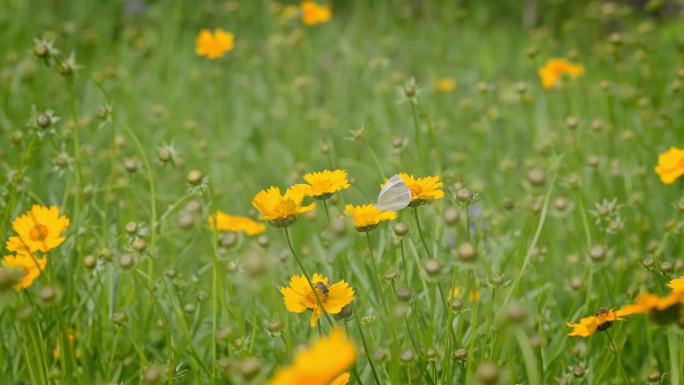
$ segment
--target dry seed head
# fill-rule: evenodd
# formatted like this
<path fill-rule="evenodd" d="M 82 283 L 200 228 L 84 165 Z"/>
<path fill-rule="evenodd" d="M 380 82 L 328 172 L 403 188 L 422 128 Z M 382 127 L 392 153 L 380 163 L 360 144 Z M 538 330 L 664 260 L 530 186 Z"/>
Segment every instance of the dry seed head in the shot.
<path fill-rule="evenodd" d="M 530 184 L 537 187 L 542 186 L 545 184 L 546 178 L 546 174 L 544 170 L 536 168 L 529 170 L 527 174 L 527 179 Z"/>
<path fill-rule="evenodd" d="M 458 221 L 460 217 L 460 213 L 458 209 L 454 207 L 449 207 L 444 211 L 443 215 L 443 219 L 446 224 L 451 226 L 455 225 Z"/>
<path fill-rule="evenodd" d="M 129 254 L 123 254 L 125 255 L 121 255 L 119 259 L 119 263 L 120 267 L 126 270 L 132 268 L 135 262 L 133 255 Z"/>
<path fill-rule="evenodd" d="M 55 287 L 51 286 L 44 286 L 39 292 L 39 297 L 43 302 L 48 303 L 52 302 L 57 296 L 57 290 Z"/>
<path fill-rule="evenodd" d="M 240 374 L 246 379 L 251 379 L 258 375 L 262 367 L 262 363 L 260 359 L 256 357 L 247 357 L 240 362 L 239 366 Z"/>
<path fill-rule="evenodd" d="M 415 355 L 412 349 L 406 349 L 400 353 L 400 359 L 402 363 L 407 364 L 413 362 L 415 358 Z"/>
<path fill-rule="evenodd" d="M 655 383 L 659 382 L 662 376 L 661 373 L 657 372 L 652 372 L 648 374 L 647 379 L 647 381 L 651 383 Z"/>
<path fill-rule="evenodd" d="M 398 237 L 402 237 L 407 235 L 409 231 L 409 227 L 406 223 L 402 222 L 397 222 L 393 227 L 394 234 Z"/>
<path fill-rule="evenodd" d="M 477 256 L 477 251 L 475 247 L 472 243 L 468 242 L 464 242 L 459 245 L 457 249 L 457 253 L 460 259 L 464 261 L 470 261 L 474 260 Z"/>
<path fill-rule="evenodd" d="M 425 261 L 424 266 L 425 270 L 429 276 L 434 276 L 438 275 L 441 271 L 443 267 L 442 263 L 439 260 L 432 258 Z"/>
<path fill-rule="evenodd" d="M 199 185 L 202 181 L 204 176 L 202 172 L 199 170 L 191 170 L 188 174 L 186 178 L 187 182 L 192 185 L 194 186 Z"/>
<path fill-rule="evenodd" d="M 454 361 L 461 362 L 465 361 L 468 357 L 468 351 L 464 348 L 460 348 L 454 351 L 453 351 L 451 356 Z"/>
<path fill-rule="evenodd" d="M 139 229 L 138 223 L 130 221 L 132 222 L 128 222 L 125 226 L 125 230 L 129 235 L 133 235 L 137 233 Z"/>
<path fill-rule="evenodd" d="M 400 287 L 395 290 L 395 293 L 398 299 L 403 302 L 407 302 L 411 299 L 412 293 L 411 289 L 409 288 L 404 287 Z"/>
<path fill-rule="evenodd" d="M 565 123 L 568 128 L 573 129 L 577 128 L 577 127 L 579 123 L 578 118 L 573 116 L 571 116 L 566 118 Z"/>
<path fill-rule="evenodd" d="M 477 375 L 479 379 L 483 384 L 488 385 L 492 385 L 497 383 L 499 379 L 500 374 L 500 370 L 498 366 L 493 362 L 489 361 L 485 361 L 480 363 L 477 369 Z"/>

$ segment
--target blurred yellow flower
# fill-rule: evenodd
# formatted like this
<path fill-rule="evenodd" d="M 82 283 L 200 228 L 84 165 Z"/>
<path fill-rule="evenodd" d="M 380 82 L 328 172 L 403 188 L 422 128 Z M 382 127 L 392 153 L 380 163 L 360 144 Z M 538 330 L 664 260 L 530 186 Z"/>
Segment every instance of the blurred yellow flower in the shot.
<path fill-rule="evenodd" d="M 428 200 L 433 200 L 442 199 L 445 195 L 443 190 L 440 189 L 445 185 L 440 180 L 440 176 L 431 176 L 420 178 L 416 178 L 412 175 L 405 173 L 398 173 L 411 192 L 411 206 L 415 206 L 423 204 Z"/>
<path fill-rule="evenodd" d="M 336 192 L 350 187 L 347 172 L 343 170 L 324 170 L 322 171 L 305 174 L 303 178 L 305 179 L 309 187 L 307 194 L 317 199 L 326 199 Z"/>
<path fill-rule="evenodd" d="M 293 363 L 290 367 L 279 369 L 269 383 L 269 385 L 328 385 L 333 381 L 338 381 L 341 374 L 354 364 L 356 357 L 356 352 L 354 346 L 347 338 L 342 330 L 336 328 L 328 337 L 320 339 L 307 350 L 297 354 Z M 347 382 L 333 382 L 337 385 Z"/>
<path fill-rule="evenodd" d="M 446 93 L 448 93 L 452 91 L 456 88 L 456 81 L 452 78 L 449 77 L 445 78 L 440 78 L 436 80 L 434 85 L 435 89 L 439 92 Z"/>
<path fill-rule="evenodd" d="M 567 335 L 570 336 L 588 337 L 598 330 L 598 331 L 602 331 L 606 329 L 611 325 L 613 321 L 622 320 L 623 315 L 621 311 L 615 311 L 607 309 L 601 309 L 593 316 L 582 318 L 579 323 L 574 324 L 570 323 L 566 324 L 574 330 Z"/>
<path fill-rule="evenodd" d="M 326 22 L 330 20 L 332 16 L 331 8 L 328 6 L 320 5 L 315 2 L 311 1 L 305 1 L 301 3 L 302 19 L 305 25 L 314 25 Z"/>
<path fill-rule="evenodd" d="M 18 254 L 5 256 L 2 261 L 2 265 L 7 268 L 14 268 L 19 270 L 23 277 L 13 286 L 17 291 L 30 286 L 45 268 L 47 261 L 46 257 L 38 259 L 28 254 Z"/>
<path fill-rule="evenodd" d="M 676 292 L 674 292 L 664 297 L 661 297 L 657 295 L 648 293 L 643 293 L 638 296 L 634 304 L 626 306 L 622 311 L 628 315 L 651 312 L 656 314 L 670 311 L 671 310 L 679 310 L 683 301 L 682 295 Z"/>
<path fill-rule="evenodd" d="M 60 216 L 58 208 L 55 206 L 47 207 L 39 205 L 33 205 L 30 211 L 25 214 L 18 217 L 12 222 L 12 228 L 19 235 L 9 237 L 6 244 L 6 248 L 10 251 L 18 253 L 32 253 L 37 251 L 46 252 L 58 246 L 63 243 L 65 239 L 62 234 L 69 227 L 69 219 L 65 215 Z"/>
<path fill-rule="evenodd" d="M 538 71 L 543 87 L 547 89 L 551 88 L 556 85 L 559 79 L 564 75 L 568 75 L 574 78 L 578 77 L 584 73 L 584 68 L 580 65 L 571 63 L 564 59 L 555 58 L 553 59 L 549 59 Z"/>
<path fill-rule="evenodd" d="M 672 289 L 673 293 L 680 294 L 684 294 L 684 276 L 671 280 L 668 284 L 668 288 L 669 287 Z"/>
<path fill-rule="evenodd" d="M 450 291 L 447 299 L 448 301 L 452 301 L 454 299 L 461 299 L 463 292 L 461 288 L 459 287 L 454 287 L 454 289 Z M 475 288 L 468 293 L 468 298 L 471 302 L 475 302 L 479 301 L 480 297 L 480 291 L 476 288 Z"/>
<path fill-rule="evenodd" d="M 396 212 L 390 211 L 383 211 L 379 209 L 373 204 L 367 204 L 358 206 L 354 206 L 348 203 L 345 207 L 345 212 L 353 218 L 354 225 L 358 231 L 366 232 L 374 229 L 377 224 L 381 222 L 395 219 L 397 216 Z"/>
<path fill-rule="evenodd" d="M 309 185 L 297 184 L 287 189 L 284 195 L 281 195 L 279 187 L 270 187 L 269 189 L 258 192 L 252 200 L 253 205 L 261 215 L 261 219 L 270 221 L 275 227 L 282 227 L 290 225 L 296 220 L 296 216 L 315 209 L 316 203 L 305 206 L 301 205 L 309 189 Z"/>
<path fill-rule="evenodd" d="M 669 150 L 663 153 L 659 154 L 657 166 L 655 168 L 656 173 L 658 174 L 662 182 L 666 184 L 672 184 L 677 179 L 684 174 L 684 149 L 672 147 Z"/>
<path fill-rule="evenodd" d="M 310 321 L 311 327 L 315 327 L 323 311 L 320 306 L 316 298 L 316 294 L 322 305 L 329 314 L 336 314 L 340 312 L 344 306 L 352 302 L 355 297 L 354 290 L 344 280 L 329 286 L 328 277 L 320 274 L 314 274 L 312 280 L 313 285 L 316 291 L 315 295 L 304 275 L 296 275 L 292 276 L 289 283 L 289 287 L 281 287 L 280 291 L 283 296 L 286 307 L 289 312 L 300 313 L 309 309 L 313 311 Z"/>
<path fill-rule="evenodd" d="M 216 230 L 221 231 L 244 232 L 248 235 L 254 235 L 262 233 L 265 231 L 265 226 L 255 221 L 248 217 L 229 215 L 219 210 L 215 215 L 208 218 L 209 226 L 213 229 L 215 225 Z"/>
<path fill-rule="evenodd" d="M 225 31 L 219 28 L 213 32 L 207 29 L 202 29 L 196 37 L 196 55 L 203 56 L 213 59 L 221 58 L 226 52 L 231 51 L 234 47 L 234 35 L 230 32 Z"/>
<path fill-rule="evenodd" d="M 350 373 L 348 372 L 344 372 L 336 378 L 329 384 L 332 385 L 347 385 L 350 379 Z"/>

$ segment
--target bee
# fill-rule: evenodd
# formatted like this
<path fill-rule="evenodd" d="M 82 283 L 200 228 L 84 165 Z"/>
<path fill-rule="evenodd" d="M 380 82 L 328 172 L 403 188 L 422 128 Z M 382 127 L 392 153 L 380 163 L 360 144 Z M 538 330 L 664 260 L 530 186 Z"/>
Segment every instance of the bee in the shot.
<path fill-rule="evenodd" d="M 316 287 L 320 292 L 322 294 L 326 297 L 329 293 L 329 289 L 325 283 L 321 282 L 317 282 L 315 285 Z"/>

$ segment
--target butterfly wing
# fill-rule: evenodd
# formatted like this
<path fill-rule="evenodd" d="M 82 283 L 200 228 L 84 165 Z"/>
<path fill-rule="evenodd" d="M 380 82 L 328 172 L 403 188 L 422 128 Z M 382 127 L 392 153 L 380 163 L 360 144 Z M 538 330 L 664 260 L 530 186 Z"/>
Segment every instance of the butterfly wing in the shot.
<path fill-rule="evenodd" d="M 380 192 L 376 205 L 377 208 L 383 211 L 397 211 L 406 207 L 411 203 L 411 192 L 403 180 L 399 175 L 394 175 L 389 179 Z"/>

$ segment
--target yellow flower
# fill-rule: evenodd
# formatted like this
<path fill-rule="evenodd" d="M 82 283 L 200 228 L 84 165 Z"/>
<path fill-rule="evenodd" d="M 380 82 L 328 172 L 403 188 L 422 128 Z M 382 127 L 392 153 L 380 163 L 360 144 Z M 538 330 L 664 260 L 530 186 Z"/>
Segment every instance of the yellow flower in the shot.
<path fill-rule="evenodd" d="M 459 287 L 454 287 L 454 289 L 450 291 L 447 299 L 450 303 L 453 299 L 461 299 L 463 293 L 461 288 Z M 476 288 L 475 288 L 468 293 L 468 298 L 471 302 L 475 302 L 479 301 L 480 297 L 480 291 Z"/>
<path fill-rule="evenodd" d="M 214 216 L 208 218 L 209 226 L 213 229 L 216 222 L 216 229 L 220 231 L 228 231 L 237 232 L 242 231 L 249 235 L 259 234 L 265 231 L 265 226 L 247 217 L 239 216 L 229 215 L 219 210 Z"/>
<path fill-rule="evenodd" d="M 311 1 L 305 1 L 301 3 L 302 19 L 305 25 L 314 25 L 326 22 L 330 20 L 332 15 L 331 10 L 329 6 L 320 5 L 315 2 Z"/>
<path fill-rule="evenodd" d="M 656 173 L 658 174 L 662 182 L 666 184 L 672 184 L 677 179 L 684 174 L 684 149 L 672 147 L 669 150 L 663 153 L 659 154 L 657 166 L 655 168 Z"/>
<path fill-rule="evenodd" d="M 671 280 L 668 284 L 668 288 L 669 287 L 672 289 L 673 293 L 680 294 L 684 294 L 684 276 Z"/>
<path fill-rule="evenodd" d="M 348 372 L 344 372 L 336 378 L 329 384 L 332 385 L 347 385 L 349 381 L 350 377 L 350 373 Z"/>
<path fill-rule="evenodd" d="M 46 252 L 60 245 L 66 239 L 61 235 L 69 227 L 69 219 L 65 216 L 60 216 L 58 208 L 55 206 L 47 207 L 39 205 L 33 205 L 31 210 L 25 214 L 18 217 L 11 223 L 14 230 L 18 235 L 10 237 L 6 244 L 6 248 L 10 251 L 18 253 L 32 253 L 36 251 Z"/>
<path fill-rule="evenodd" d="M 283 296 L 286 307 L 289 312 L 300 313 L 310 309 L 313 311 L 310 321 L 310 326 L 315 327 L 322 311 L 316 298 L 316 294 L 321 303 L 325 309 L 329 314 L 336 314 L 340 312 L 344 306 L 352 302 L 355 297 L 354 290 L 344 280 L 329 286 L 328 277 L 318 274 L 313 274 L 312 282 L 316 290 L 315 295 L 311 288 L 304 275 L 296 275 L 292 276 L 288 287 L 281 287 L 280 291 Z"/>
<path fill-rule="evenodd" d="M 648 293 L 639 294 L 634 304 L 626 306 L 622 311 L 627 315 L 643 313 L 650 313 L 654 320 L 660 323 L 665 323 L 678 320 L 682 314 L 684 299 L 681 293 L 674 292 L 664 297 L 660 297 L 656 295 Z"/>
<path fill-rule="evenodd" d="M 548 89 L 556 85 L 560 77 L 564 75 L 568 75 L 574 78 L 578 77 L 584 73 L 584 69 L 583 66 L 571 63 L 564 59 L 556 59 L 549 59 L 538 71 L 543 87 Z"/>
<path fill-rule="evenodd" d="M 3 266 L 7 268 L 16 268 L 21 272 L 22 278 L 13 286 L 17 291 L 30 286 L 45 268 L 47 262 L 46 258 L 37 259 L 27 254 L 18 254 L 5 256 L 2 262 Z"/>
<path fill-rule="evenodd" d="M 623 320 L 622 316 L 629 315 L 621 310 L 616 311 L 607 309 L 602 309 L 597 312 L 595 316 L 586 317 L 581 319 L 580 322 L 575 324 L 570 323 L 566 324 L 574 330 L 567 335 L 572 336 L 588 337 L 598 330 L 598 331 L 602 331 L 610 327 L 613 321 L 619 320 Z"/>
<path fill-rule="evenodd" d="M 411 206 L 415 206 L 423 204 L 428 200 L 442 199 L 445 194 L 441 189 L 444 185 L 440 180 L 440 176 L 431 176 L 420 178 L 416 178 L 412 175 L 405 173 L 398 173 L 411 192 Z"/>
<path fill-rule="evenodd" d="M 234 47 L 234 35 L 230 32 L 225 31 L 219 28 L 212 33 L 209 29 L 202 29 L 196 38 L 196 54 L 200 56 L 205 56 L 211 59 L 216 59 L 222 57 L 226 52 L 231 51 Z"/>
<path fill-rule="evenodd" d="M 287 368 L 279 369 L 269 383 L 269 385 L 329 385 L 333 381 L 338 381 L 341 374 L 354 364 L 356 357 L 356 352 L 354 346 L 340 329 L 334 329 L 328 337 L 320 339 L 307 350 L 297 354 L 293 364 Z M 344 381 L 337 384 L 344 384 Z"/>
<path fill-rule="evenodd" d="M 456 88 L 456 81 L 452 78 L 448 77 L 446 78 L 440 78 L 436 80 L 434 85 L 436 90 L 443 93 L 448 93 L 452 91 Z"/>
<path fill-rule="evenodd" d="M 309 188 L 309 185 L 297 184 L 287 189 L 284 195 L 281 195 L 279 187 L 271 187 L 256 194 L 252 201 L 253 206 L 260 212 L 262 220 L 267 220 L 277 227 L 282 227 L 290 225 L 296 220 L 296 216 L 312 210 L 313 210 L 317 204 L 313 203 L 307 206 L 303 206 L 302 203 Z"/>
<path fill-rule="evenodd" d="M 323 171 L 305 174 L 304 178 L 308 184 L 309 188 L 307 194 L 317 199 L 326 199 L 336 192 L 350 187 L 348 180 L 347 172 L 343 170 L 323 170 Z"/>
<path fill-rule="evenodd" d="M 359 206 L 354 206 L 348 203 L 345 207 L 345 213 L 352 216 L 356 229 L 363 232 L 372 230 L 379 222 L 396 219 L 397 215 L 396 212 L 390 211 L 382 211 L 372 204 L 367 204 Z"/>

